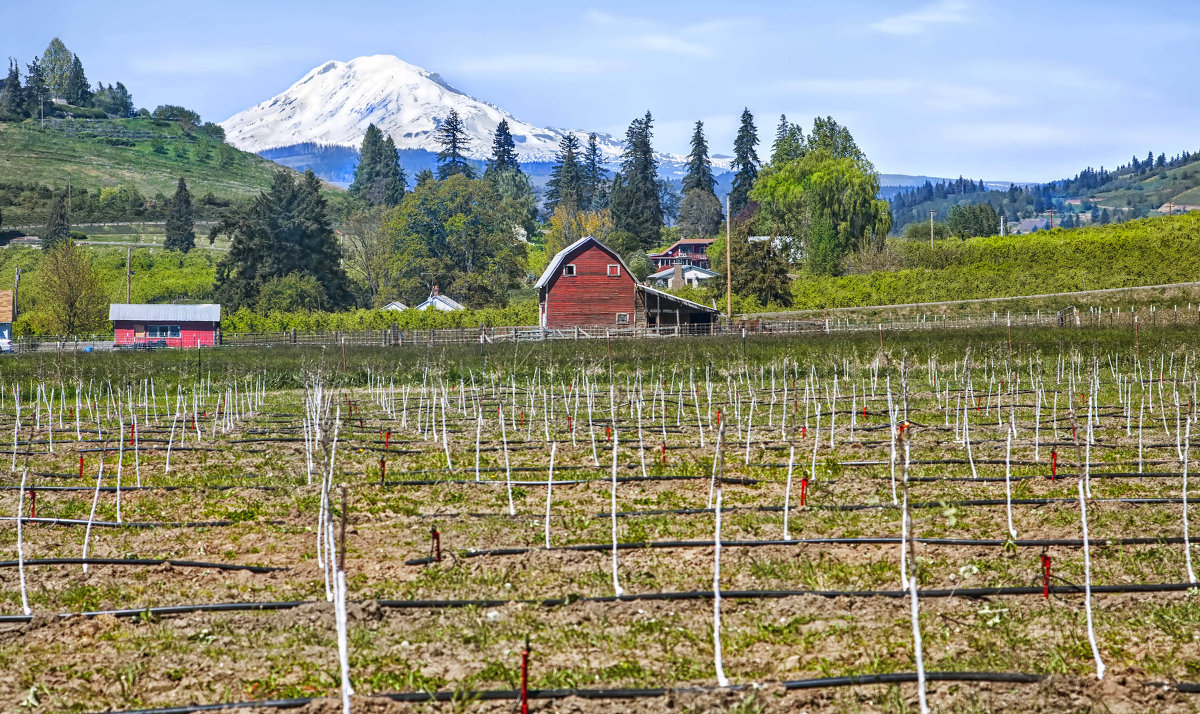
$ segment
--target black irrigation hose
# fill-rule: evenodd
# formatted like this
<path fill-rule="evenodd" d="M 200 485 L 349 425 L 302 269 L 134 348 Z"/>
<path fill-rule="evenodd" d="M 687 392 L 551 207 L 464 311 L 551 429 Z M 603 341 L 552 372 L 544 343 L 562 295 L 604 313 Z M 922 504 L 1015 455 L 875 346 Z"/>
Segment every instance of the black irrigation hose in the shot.
<path fill-rule="evenodd" d="M 32 559 L 0 561 L 0 568 L 37 565 L 111 565 L 134 566 L 156 566 L 165 564 L 174 567 L 206 568 L 230 571 L 246 571 L 254 573 L 268 573 L 291 570 L 287 567 L 258 566 L 170 559 L 116 558 L 44 558 L 40 559 Z"/>
<path fill-rule="evenodd" d="M 971 499 L 948 501 L 912 502 L 908 504 L 910 508 L 925 509 L 964 506 L 991 506 L 1004 505 L 1010 502 L 1014 505 L 1035 505 L 1072 504 L 1077 503 L 1077 498 L 1013 498 L 1008 501 L 1004 499 Z M 850 511 L 900 509 L 900 505 L 888 503 L 873 504 L 811 504 L 801 507 L 791 506 L 792 511 L 818 510 L 827 511 Z M 692 508 L 688 509 L 656 509 L 640 511 L 618 511 L 615 515 L 619 518 L 658 516 L 665 515 L 693 515 L 715 513 L 713 508 Z M 529 518 L 532 514 L 511 515 L 503 512 L 484 513 L 460 512 L 417 514 L 421 518 L 495 518 L 518 519 Z M 1093 498 L 1092 503 L 1116 503 L 1140 505 L 1169 504 L 1182 503 L 1181 498 Z M 769 513 L 783 513 L 784 506 L 729 506 L 722 509 L 726 513 L 739 511 Z M 593 519 L 612 518 L 612 512 L 599 512 L 592 515 Z M 1188 503 L 1200 503 L 1200 497 L 1188 498 Z"/>
<path fill-rule="evenodd" d="M 590 700 L 627 700 L 664 697 L 670 695 L 749 691 L 754 685 L 738 684 L 725 687 L 715 686 L 689 686 L 665 688 L 591 688 L 529 689 L 526 693 L 530 700 L 552 700 L 574 697 Z M 521 690 L 496 690 L 405 692 L 366 695 L 365 698 L 408 703 L 467 701 L 515 701 L 521 698 Z M 262 700 L 131 710 L 108 711 L 108 714 L 188 714 L 239 708 L 263 708 L 286 709 L 298 708 L 319 701 L 319 696 L 274 700 Z M 781 683 L 785 690 L 792 691 L 838 687 L 909 683 L 917 683 L 918 675 L 914 672 L 854 675 L 785 681 Z M 932 682 L 979 682 L 1032 684 L 1044 681 L 1048 675 L 1029 673 L 1007 672 L 955 672 L 925 672 L 925 680 Z M 1187 683 L 1172 685 L 1182 692 Z"/>
<path fill-rule="evenodd" d="M 981 539 L 928 538 L 903 539 L 899 537 L 820 537 L 785 540 L 722 540 L 722 548 L 746 548 L 778 546 L 825 545 L 894 545 L 909 540 L 928 545 L 982 547 L 1003 547 L 1011 544 L 1017 547 L 1082 547 L 1083 539 L 1021 539 L 1015 540 Z M 520 555 L 536 552 L 568 551 L 573 552 L 610 552 L 613 548 L 612 544 L 597 544 L 560 545 L 549 549 L 542 547 L 516 547 L 453 551 L 458 558 L 466 558 Z M 1184 543 L 1184 538 L 1177 537 L 1090 538 L 1088 542 L 1091 547 L 1104 547 L 1138 545 L 1167 545 Z M 659 541 L 617 543 L 617 550 L 667 549 L 713 547 L 713 540 Z M 431 557 L 405 560 L 405 565 L 427 565 L 438 561 Z"/>
<path fill-rule="evenodd" d="M 615 596 L 570 596 L 550 598 L 502 599 L 457 599 L 375 600 L 381 608 L 407 610 L 497 607 L 519 604 L 547 607 L 557 607 L 586 602 L 603 603 L 628 602 L 713 600 L 713 591 L 675 591 Z M 130 618 L 147 616 L 152 617 L 197 613 L 287 610 L 318 603 L 314 601 L 269 601 L 265 602 L 230 602 L 89 611 L 57 614 L 60 619 L 75 617 L 91 618 L 103 615 Z M 904 590 L 720 590 L 723 599 L 761 600 L 811 596 L 827 598 L 908 598 L 911 594 Z M 921 598 L 964 598 L 975 599 L 1003 596 L 1044 595 L 1043 586 L 953 588 L 919 590 Z M 1200 588 L 1200 583 L 1181 582 L 1144 584 L 1091 585 L 1091 593 L 1112 594 L 1163 592 L 1184 592 Z M 1059 595 L 1084 593 L 1084 586 L 1070 584 L 1049 586 L 1049 593 Z M 33 615 L 0 615 L 0 623 L 23 623 L 32 621 Z M 367 599 L 349 602 L 372 602 Z"/>
<path fill-rule="evenodd" d="M 21 519 L 24 524 L 75 526 L 80 525 L 107 528 L 190 528 L 221 527 L 237 525 L 241 523 L 250 523 L 270 525 L 285 525 L 286 521 L 280 520 L 252 521 L 234 521 L 230 520 L 208 521 L 147 522 L 129 521 L 120 522 L 77 519 L 51 518 L 34 518 L 26 517 Z M 16 516 L 0 517 L 0 521 L 16 521 Z"/>

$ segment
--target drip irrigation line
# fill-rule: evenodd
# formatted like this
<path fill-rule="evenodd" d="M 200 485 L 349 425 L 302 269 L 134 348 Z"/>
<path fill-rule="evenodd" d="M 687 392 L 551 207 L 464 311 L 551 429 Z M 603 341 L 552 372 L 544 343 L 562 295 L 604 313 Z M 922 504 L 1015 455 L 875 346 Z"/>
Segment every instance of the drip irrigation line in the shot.
<path fill-rule="evenodd" d="M 747 548 L 781 546 L 824 545 L 891 545 L 912 541 L 928 545 L 982 547 L 1004 547 L 1010 545 L 1018 547 L 1082 547 L 1083 539 L 1030 539 L 1006 540 L 998 539 L 906 538 L 886 537 L 834 537 L 800 538 L 788 540 L 722 540 L 721 548 Z M 456 557 L 463 558 L 521 555 L 537 552 L 567 551 L 572 552 L 607 552 L 613 548 L 612 543 L 557 546 L 549 549 L 541 547 L 516 547 L 455 551 Z M 1091 547 L 1106 547 L 1140 545 L 1167 545 L 1184 543 L 1183 537 L 1132 537 L 1128 538 L 1091 538 L 1087 541 Z M 696 548 L 713 547 L 713 540 L 657 541 L 617 543 L 617 550 Z M 405 565 L 427 565 L 439 561 L 431 556 L 405 560 Z"/>
<path fill-rule="evenodd" d="M 520 604 L 544 607 L 557 607 L 581 603 L 596 603 L 713 600 L 713 591 L 698 590 L 600 596 L 570 596 L 549 598 L 477 599 L 355 600 L 356 603 L 375 602 L 382 608 L 394 610 L 427 610 L 496 607 Z M 293 609 L 307 605 L 323 605 L 327 603 L 315 601 L 267 601 L 210 603 L 61 613 L 57 615 L 60 619 L 75 617 L 93 618 L 103 615 L 128 618 L 147 616 L 156 617 L 186 614 L 216 612 L 272 611 Z M 722 599 L 767 600 L 812 596 L 827 598 L 907 598 L 911 595 L 905 590 L 721 590 Z M 974 599 L 1003 596 L 1044 595 L 1043 586 L 921 589 L 921 598 L 961 598 Z M 1163 592 L 1183 592 L 1200 588 L 1200 583 L 1181 582 L 1140 584 L 1091 585 L 1091 593 L 1119 594 Z M 1060 595 L 1084 593 L 1084 586 L 1068 584 L 1050 586 L 1049 593 Z M 34 615 L 0 615 L 0 623 L 23 623 L 33 620 Z"/>
<path fill-rule="evenodd" d="M 110 521 L 90 521 L 83 519 L 45 518 L 31 518 L 27 517 L 21 519 L 22 523 L 30 524 L 74 526 L 86 526 L 90 525 L 94 527 L 147 529 L 154 528 L 195 528 L 232 526 L 244 523 L 250 523 L 270 525 L 285 525 L 286 521 L 280 520 L 252 521 L 235 521 L 229 520 L 207 521 L 149 522 L 125 521 L 120 522 Z M 15 516 L 0 517 L 0 521 L 17 521 Z"/>
<path fill-rule="evenodd" d="M 554 700 L 572 697 L 589 700 L 627 700 L 657 698 L 673 695 L 749 691 L 761 683 L 749 684 L 736 684 L 724 687 L 714 685 L 653 688 L 589 688 L 529 689 L 524 694 L 529 700 Z M 386 693 L 362 696 L 366 699 L 378 699 L 404 703 L 416 703 L 466 701 L 517 701 L 523 696 L 520 689 L 505 690 L 433 691 Z M 187 714 L 245 708 L 278 709 L 299 708 L 324 699 L 319 697 L 302 697 L 289 699 L 261 700 L 127 710 L 110 710 L 107 714 Z M 780 683 L 785 690 L 792 691 L 853 686 L 912 683 L 917 681 L 917 672 L 853 675 L 784 681 Z M 1047 675 L 1033 673 L 952 671 L 948 672 L 924 672 L 925 681 L 952 682 L 982 682 L 1024 684 L 1035 684 L 1045 680 Z M 1187 683 L 1154 685 L 1172 687 L 1182 692 Z"/>
<path fill-rule="evenodd" d="M 164 491 L 179 491 L 190 490 L 205 491 L 209 490 L 216 491 L 241 490 L 272 491 L 286 489 L 294 489 L 294 486 L 282 486 L 243 484 L 232 484 L 228 485 L 174 485 L 152 486 L 120 486 L 120 492 Z M 102 486 L 98 489 L 93 486 L 26 486 L 25 491 L 54 492 L 94 492 L 98 490 L 103 493 L 112 493 L 118 491 L 115 486 Z M 0 491 L 21 491 L 21 486 L 0 486 Z"/>
<path fill-rule="evenodd" d="M 258 566 L 170 559 L 80 558 L 57 558 L 29 559 L 22 560 L 25 566 L 36 565 L 109 565 L 136 566 L 157 566 L 166 564 L 175 567 L 207 568 L 229 571 L 246 571 L 254 573 L 268 573 L 291 570 L 287 567 Z M 18 567 L 19 561 L 0 561 L 0 567 Z"/>

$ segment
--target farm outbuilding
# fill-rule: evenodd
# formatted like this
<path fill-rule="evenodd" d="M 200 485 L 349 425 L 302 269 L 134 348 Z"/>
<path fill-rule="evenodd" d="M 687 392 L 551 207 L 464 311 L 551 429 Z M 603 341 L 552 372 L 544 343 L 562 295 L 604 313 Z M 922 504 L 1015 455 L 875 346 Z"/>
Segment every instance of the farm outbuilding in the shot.
<path fill-rule="evenodd" d="M 539 323 L 544 328 L 587 327 L 620 328 L 712 324 L 719 314 L 717 310 L 641 284 L 616 252 L 589 235 L 577 241 L 556 254 L 535 285 L 539 293 Z"/>
<path fill-rule="evenodd" d="M 110 319 L 114 324 L 114 344 L 118 346 L 154 345 L 178 348 L 191 348 L 199 346 L 214 346 L 219 343 L 221 306 L 216 304 L 181 305 L 166 304 L 110 304 Z"/>
<path fill-rule="evenodd" d="M 447 296 L 440 294 L 438 285 L 434 285 L 431 294 L 426 300 L 415 307 L 414 309 L 423 311 L 430 309 L 446 312 L 465 310 L 466 306 Z"/>

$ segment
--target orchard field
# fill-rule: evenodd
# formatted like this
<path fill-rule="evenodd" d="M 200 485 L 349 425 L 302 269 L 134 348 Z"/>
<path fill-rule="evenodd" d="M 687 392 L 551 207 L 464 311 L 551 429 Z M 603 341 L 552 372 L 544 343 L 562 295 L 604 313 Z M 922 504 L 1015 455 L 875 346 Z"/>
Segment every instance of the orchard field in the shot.
<path fill-rule="evenodd" d="M 1119 329 L 983 331 L 879 335 L 550 343 L 459 348 L 245 349 L 144 354 L 34 354 L 0 360 L 0 549 L 0 707 L 7 711 L 426 711 L 703 711 L 778 712 L 1037 711 L 1189 712 L 1200 708 L 1200 605 L 1190 545 L 1188 475 L 1197 390 L 1194 329 L 1172 326 L 1131 335 Z"/>

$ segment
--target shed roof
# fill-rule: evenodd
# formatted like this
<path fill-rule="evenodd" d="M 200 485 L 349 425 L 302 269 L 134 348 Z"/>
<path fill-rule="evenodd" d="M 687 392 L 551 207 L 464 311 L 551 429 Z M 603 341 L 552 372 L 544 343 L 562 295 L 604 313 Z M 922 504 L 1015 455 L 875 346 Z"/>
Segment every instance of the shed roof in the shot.
<path fill-rule="evenodd" d="M 211 304 L 179 305 L 173 304 L 110 304 L 109 321 L 128 321 L 133 320 L 151 322 L 221 322 L 221 304 Z"/>
<path fill-rule="evenodd" d="M 719 310 L 680 297 L 654 288 L 640 283 L 637 288 L 669 302 L 675 302 L 680 303 L 690 308 L 714 314 L 719 314 Z"/>

